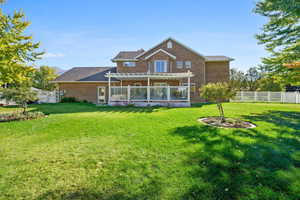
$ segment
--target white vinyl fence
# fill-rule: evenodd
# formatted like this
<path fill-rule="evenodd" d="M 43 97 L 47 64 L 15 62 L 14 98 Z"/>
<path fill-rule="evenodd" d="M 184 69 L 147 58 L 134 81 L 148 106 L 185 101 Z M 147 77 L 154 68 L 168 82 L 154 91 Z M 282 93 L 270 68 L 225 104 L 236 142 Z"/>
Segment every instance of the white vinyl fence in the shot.
<path fill-rule="evenodd" d="M 59 102 L 58 97 L 58 91 L 46 91 L 34 88 L 31 89 L 37 92 L 38 102 L 39 103 L 55 103 Z"/>
<path fill-rule="evenodd" d="M 259 92 L 249 91 L 240 91 L 242 92 L 237 92 L 236 96 L 232 99 L 231 98 L 231 102 L 272 102 L 291 103 L 300 103 L 300 93 L 298 92 L 275 92 L 263 91 Z"/>
<path fill-rule="evenodd" d="M 32 89 L 32 90 L 37 92 L 37 96 L 38 98 L 37 102 L 40 103 L 55 103 L 59 102 L 59 100 L 58 91 L 44 91 L 39 89 L 33 88 Z M 15 105 L 15 103 L 13 102 L 6 101 L 5 99 L 0 99 L 0 105 Z M 1 92 L 0 95 L 1 97 Z"/>

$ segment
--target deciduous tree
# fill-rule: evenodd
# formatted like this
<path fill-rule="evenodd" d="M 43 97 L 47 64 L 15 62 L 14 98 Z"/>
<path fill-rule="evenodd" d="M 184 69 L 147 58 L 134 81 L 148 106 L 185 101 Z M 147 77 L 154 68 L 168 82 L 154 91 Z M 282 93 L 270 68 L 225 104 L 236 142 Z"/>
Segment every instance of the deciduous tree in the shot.
<path fill-rule="evenodd" d="M 44 90 L 52 91 L 56 88 L 56 84 L 50 82 L 53 80 L 54 80 L 57 76 L 55 69 L 47 66 L 40 66 L 39 69 L 36 70 L 34 77 L 34 81 L 33 86 L 36 88 Z"/>
<path fill-rule="evenodd" d="M 0 85 L 7 84 L 20 85 L 23 81 L 27 81 L 29 77 L 27 75 L 34 71 L 32 67 L 28 66 L 28 63 L 32 62 L 40 58 L 43 53 L 36 50 L 39 48 L 39 43 L 34 43 L 31 36 L 24 33 L 25 29 L 29 26 L 30 22 L 25 20 L 24 12 L 17 12 L 15 11 L 13 15 L 5 15 L 0 8 Z"/>
<path fill-rule="evenodd" d="M 230 87 L 228 83 L 225 83 L 219 82 L 217 83 L 210 83 L 201 87 L 200 92 L 202 97 L 210 101 L 211 102 L 215 102 L 217 105 L 219 111 L 220 117 L 220 121 L 221 123 L 225 121 L 224 108 L 223 110 L 222 102 L 226 101 L 235 96 L 236 92 Z"/>

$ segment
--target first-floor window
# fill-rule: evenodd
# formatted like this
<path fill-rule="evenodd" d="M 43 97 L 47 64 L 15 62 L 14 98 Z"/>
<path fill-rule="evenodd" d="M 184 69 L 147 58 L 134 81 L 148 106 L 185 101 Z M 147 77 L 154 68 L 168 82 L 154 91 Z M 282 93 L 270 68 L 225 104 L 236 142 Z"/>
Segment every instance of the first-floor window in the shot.
<path fill-rule="evenodd" d="M 157 60 L 154 62 L 155 66 L 155 72 L 167 72 L 167 61 L 165 60 Z"/>
<path fill-rule="evenodd" d="M 123 66 L 126 67 L 135 67 L 135 65 L 136 67 L 135 62 L 123 62 Z"/>

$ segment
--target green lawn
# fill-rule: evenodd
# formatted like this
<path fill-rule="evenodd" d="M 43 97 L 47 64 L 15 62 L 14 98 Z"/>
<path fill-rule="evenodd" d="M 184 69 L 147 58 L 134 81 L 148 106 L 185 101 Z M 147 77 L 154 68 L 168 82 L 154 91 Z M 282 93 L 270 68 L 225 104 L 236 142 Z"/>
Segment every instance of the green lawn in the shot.
<path fill-rule="evenodd" d="M 222 129 L 209 127 L 197 122 L 200 117 L 218 115 L 216 105 L 202 105 L 190 108 L 166 108 L 98 107 L 88 104 L 56 104 L 32 105 L 31 110 L 39 110 L 49 114 L 48 117 L 36 120 L 0 123 L 0 199 L 102 199 L 106 200 L 119 199 L 221 199 L 265 199 L 300 199 L 300 105 L 290 104 L 233 103 L 225 103 L 224 108 L 228 117 L 240 117 L 254 123 L 259 127 L 252 129 Z M 6 112 L 15 108 L 0 108 L 0 112 Z"/>

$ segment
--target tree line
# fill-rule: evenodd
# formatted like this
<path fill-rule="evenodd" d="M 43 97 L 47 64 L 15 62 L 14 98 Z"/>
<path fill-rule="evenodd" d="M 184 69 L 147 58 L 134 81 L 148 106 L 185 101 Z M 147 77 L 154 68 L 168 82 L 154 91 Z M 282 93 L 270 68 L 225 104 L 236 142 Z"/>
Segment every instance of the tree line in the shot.
<path fill-rule="evenodd" d="M 286 81 L 282 80 L 281 77 L 264 71 L 258 67 L 251 67 L 245 72 L 242 71 L 235 68 L 230 69 L 230 78 L 229 85 L 234 89 L 240 91 L 284 91 L 287 85 Z"/>

